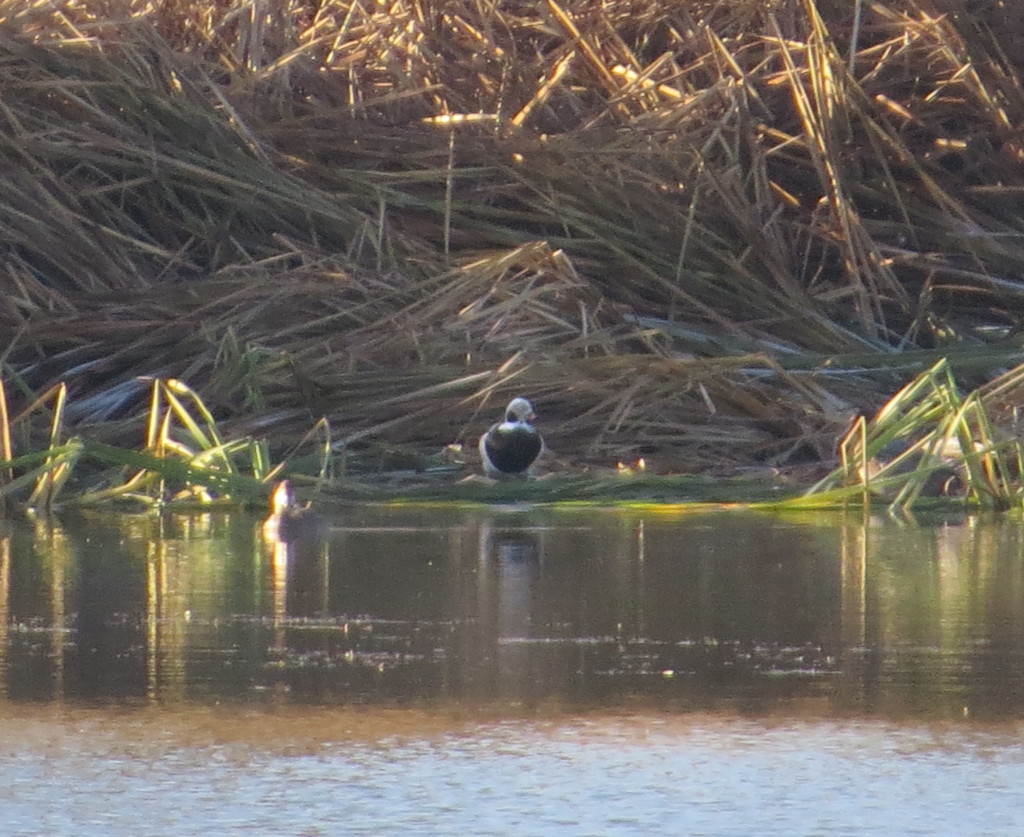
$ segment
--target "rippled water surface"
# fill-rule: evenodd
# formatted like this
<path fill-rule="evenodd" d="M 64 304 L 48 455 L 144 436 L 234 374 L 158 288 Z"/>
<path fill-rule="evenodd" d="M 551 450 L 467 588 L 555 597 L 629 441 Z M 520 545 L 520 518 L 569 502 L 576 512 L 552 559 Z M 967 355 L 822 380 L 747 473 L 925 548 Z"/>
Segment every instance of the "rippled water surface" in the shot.
<path fill-rule="evenodd" d="M 283 542 L 263 536 L 258 520 L 240 515 L 156 517 L 94 516 L 0 521 L 0 800 L 4 835 L 667 834 L 729 835 L 1024 834 L 1020 789 L 1024 784 L 1024 529 L 1012 520 L 958 520 L 919 524 L 837 517 L 768 517 L 734 512 L 709 514 L 364 508 L 348 510 L 324 532 Z"/>

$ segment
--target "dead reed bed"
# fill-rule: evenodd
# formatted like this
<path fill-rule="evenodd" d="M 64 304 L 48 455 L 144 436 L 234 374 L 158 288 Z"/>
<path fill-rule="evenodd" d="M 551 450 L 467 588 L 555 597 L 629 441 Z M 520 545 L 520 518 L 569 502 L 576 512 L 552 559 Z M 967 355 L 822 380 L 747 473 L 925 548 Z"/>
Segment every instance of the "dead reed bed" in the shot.
<path fill-rule="evenodd" d="M 1022 24 L 1005 5 L 952 0 L 841 3 L 782 0 L 776 3 L 516 2 L 497 4 L 402 2 L 71 2 L 54 5 L 8 0 L 0 3 L 0 362 L 14 413 L 59 382 L 67 383 L 66 427 L 97 440 L 143 443 L 151 381 L 174 378 L 191 386 L 227 434 L 263 438 L 288 449 L 322 417 L 354 471 L 389 467 L 388 451 L 428 459 L 451 442 L 471 442 L 516 391 L 533 397 L 559 468 L 608 467 L 643 456 L 656 472 L 711 471 L 829 461 L 854 415 L 874 412 L 899 387 L 945 357 L 960 386 L 972 389 L 1020 363 L 1024 256 L 1024 108 Z M 52 426 L 42 421 L 19 442 L 29 447 Z"/>

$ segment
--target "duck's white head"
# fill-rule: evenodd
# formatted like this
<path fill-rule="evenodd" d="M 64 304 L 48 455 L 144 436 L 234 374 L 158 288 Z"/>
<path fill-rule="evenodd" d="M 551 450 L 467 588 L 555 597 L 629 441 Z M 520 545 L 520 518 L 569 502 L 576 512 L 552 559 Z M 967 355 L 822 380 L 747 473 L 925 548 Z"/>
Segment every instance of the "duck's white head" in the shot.
<path fill-rule="evenodd" d="M 270 506 L 273 514 L 282 515 L 286 514 L 294 508 L 294 498 L 289 480 L 281 480 L 276 486 L 272 493 Z"/>
<path fill-rule="evenodd" d="M 524 423 L 529 422 L 536 418 L 531 402 L 525 398 L 521 397 L 515 397 L 508 405 L 506 409 L 505 422 L 517 422 Z"/>

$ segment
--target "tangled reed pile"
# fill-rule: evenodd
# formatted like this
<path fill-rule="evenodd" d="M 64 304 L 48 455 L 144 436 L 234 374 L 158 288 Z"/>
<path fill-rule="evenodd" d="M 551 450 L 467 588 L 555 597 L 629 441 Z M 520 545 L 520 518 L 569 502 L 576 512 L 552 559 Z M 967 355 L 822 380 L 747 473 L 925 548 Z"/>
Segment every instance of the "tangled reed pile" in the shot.
<path fill-rule="evenodd" d="M 534 398 L 550 445 L 568 466 L 609 465 L 643 455 L 656 471 L 719 470 L 827 459 L 852 416 L 876 406 L 910 377 L 945 356 L 970 389 L 1020 362 L 1024 256 L 1024 21 L 1005 3 L 946 0 L 875 2 L 470 2 L 255 0 L 8 3 L 0 1 L 0 371 L 16 401 L 28 402 L 59 380 L 69 384 L 68 421 L 100 439 L 141 438 L 150 378 L 176 377 L 195 389 L 226 428 L 289 445 L 323 415 L 349 448 L 394 446 L 429 452 L 476 435 L 515 392 Z"/>

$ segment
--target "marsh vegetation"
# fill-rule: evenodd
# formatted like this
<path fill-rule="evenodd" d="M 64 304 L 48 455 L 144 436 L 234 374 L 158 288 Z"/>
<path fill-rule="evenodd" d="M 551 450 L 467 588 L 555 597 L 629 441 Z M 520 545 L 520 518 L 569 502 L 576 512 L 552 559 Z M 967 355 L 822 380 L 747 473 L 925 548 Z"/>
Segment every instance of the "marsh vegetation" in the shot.
<path fill-rule="evenodd" d="M 254 497 L 282 470 L 305 472 L 325 485 L 395 483 L 396 474 L 458 474 L 457 445 L 469 449 L 513 394 L 529 394 L 537 407 L 555 471 L 597 478 L 643 458 L 649 475 L 765 475 L 797 494 L 837 465 L 849 484 L 891 432 L 861 433 L 861 447 L 840 464 L 836 447 L 859 415 L 868 418 L 915 379 L 934 395 L 898 432 L 926 465 L 939 440 L 960 436 L 970 497 L 986 505 L 1016 504 L 1024 251 L 1024 25 L 1007 4 L 946 0 L 871 2 L 602 3 L 234 2 L 82 2 L 0 2 L 0 370 L 4 384 L 0 492 L 41 503 L 74 476 L 77 496 L 101 497 L 146 472 L 130 491 L 158 503 L 178 494 Z M 105 468 L 69 468 L 84 457 Z"/>

